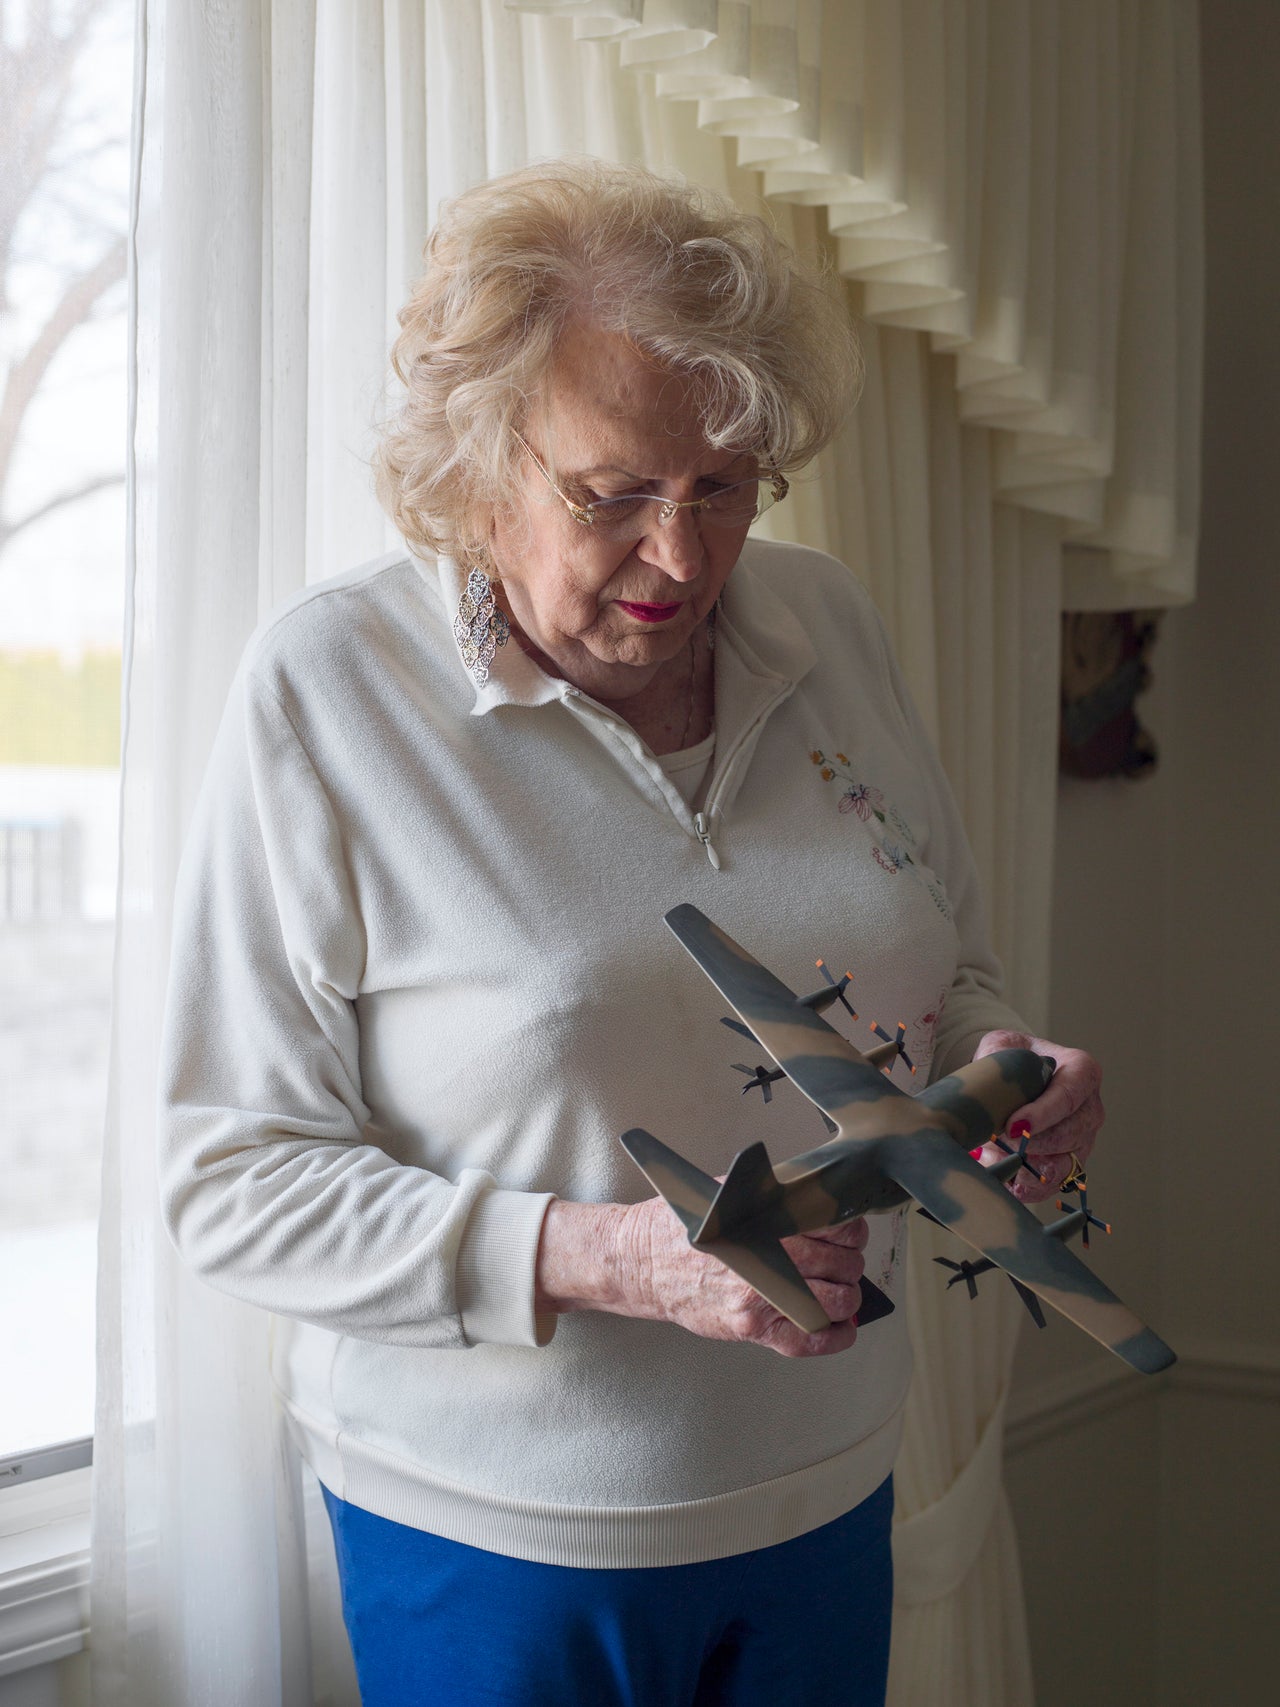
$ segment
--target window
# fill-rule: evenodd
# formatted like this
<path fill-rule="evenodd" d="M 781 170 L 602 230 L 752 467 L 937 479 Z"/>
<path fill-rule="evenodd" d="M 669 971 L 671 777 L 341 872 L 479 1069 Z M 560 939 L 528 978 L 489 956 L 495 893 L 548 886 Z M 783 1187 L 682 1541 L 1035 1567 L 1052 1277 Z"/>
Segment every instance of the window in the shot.
<path fill-rule="evenodd" d="M 0 954 L 0 1295 L 6 1311 L 5 1373 L 0 1421 L 0 1499 L 37 1473 L 87 1464 L 93 1412 L 93 1315 L 97 1202 L 109 1032 L 116 856 L 124 567 L 125 282 L 133 16 L 125 0 L 29 0 L 0 10 Z"/>

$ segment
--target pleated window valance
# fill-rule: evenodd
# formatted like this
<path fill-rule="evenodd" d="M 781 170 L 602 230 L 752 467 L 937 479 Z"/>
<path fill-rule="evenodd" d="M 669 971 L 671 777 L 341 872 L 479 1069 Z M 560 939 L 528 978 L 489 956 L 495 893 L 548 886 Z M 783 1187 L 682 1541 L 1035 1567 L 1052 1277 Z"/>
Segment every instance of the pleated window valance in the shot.
<path fill-rule="evenodd" d="M 926 332 L 937 355 L 951 354 L 961 420 L 994 429 L 997 500 L 1061 518 L 1065 524 L 1064 603 L 1073 608 L 1175 604 L 1193 596 L 1197 521 L 1201 286 L 1196 9 L 1190 0 L 605 0 L 506 0 L 509 10 L 569 17 L 580 46 L 613 40 L 621 70 L 652 77 L 659 99 L 697 103 L 698 128 L 736 142 L 739 165 L 758 171 L 764 196 L 823 209 L 842 275 L 856 282 L 855 306 L 871 321 Z"/>

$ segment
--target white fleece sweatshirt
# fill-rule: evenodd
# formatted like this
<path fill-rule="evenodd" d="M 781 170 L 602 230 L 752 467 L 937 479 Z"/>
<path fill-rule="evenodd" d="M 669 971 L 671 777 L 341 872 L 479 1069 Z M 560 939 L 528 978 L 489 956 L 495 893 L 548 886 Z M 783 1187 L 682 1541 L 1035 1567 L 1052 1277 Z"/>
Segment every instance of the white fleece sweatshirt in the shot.
<path fill-rule="evenodd" d="M 259 628 L 238 671 L 196 810 L 179 879 L 163 1054 L 160 1183 L 167 1225 L 185 1259 L 213 1285 L 274 1313 L 272 1373 L 297 1445 L 330 1490 L 382 1516 L 519 1558 L 582 1566 L 660 1565 L 717 1557 L 786 1540 L 851 1510 L 892 1468 L 910 1365 L 904 1309 L 867 1328 L 848 1354 L 802 1361 L 599 1312 L 536 1320 L 532 1284 L 541 1221 L 549 1199 L 636 1202 L 650 1190 L 617 1141 L 628 1126 L 645 1126 L 712 1174 L 757 1138 L 778 1161 L 822 1139 L 818 1113 L 787 1083 L 767 1107 L 733 1067 L 761 1053 L 718 1024 L 724 1005 L 661 922 L 671 905 L 692 901 L 801 993 L 816 985 L 815 959 L 852 974 L 859 1026 L 904 1022 L 921 1078 L 967 1059 L 981 1031 L 1018 1021 L 999 1000 L 971 859 L 944 779 L 903 690 L 874 609 L 850 572 L 820 553 L 752 540 L 727 585 L 716 645 L 716 745 L 701 818 L 629 726 L 507 645 L 480 692 L 464 671 L 450 628 L 462 585 L 457 566 L 394 555 L 305 591 Z M 867 1273 L 901 1302 L 904 1216 L 874 1219 Z"/>

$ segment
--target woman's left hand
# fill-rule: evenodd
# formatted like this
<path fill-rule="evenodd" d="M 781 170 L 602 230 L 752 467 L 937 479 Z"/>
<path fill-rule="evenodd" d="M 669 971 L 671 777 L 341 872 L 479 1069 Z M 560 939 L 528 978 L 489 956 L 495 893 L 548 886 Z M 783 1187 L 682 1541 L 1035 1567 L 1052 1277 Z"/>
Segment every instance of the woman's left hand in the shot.
<path fill-rule="evenodd" d="M 1090 1054 L 1026 1034 L 1002 1030 L 985 1033 L 974 1053 L 976 1059 L 1003 1048 L 1023 1048 L 1056 1061 L 1057 1067 L 1049 1084 L 1039 1097 L 1014 1112 L 1007 1125 L 1005 1139 L 1023 1123 L 1031 1127 L 1026 1156 L 1045 1178 L 1041 1181 L 1024 1168 L 1017 1171 L 1010 1187 L 1019 1200 L 1030 1203 L 1042 1201 L 1054 1195 L 1073 1168 L 1073 1156 L 1082 1167 L 1087 1163 L 1105 1116 L 1100 1094 L 1101 1068 Z M 1006 1155 L 993 1142 L 984 1147 L 981 1161 L 988 1166 Z"/>

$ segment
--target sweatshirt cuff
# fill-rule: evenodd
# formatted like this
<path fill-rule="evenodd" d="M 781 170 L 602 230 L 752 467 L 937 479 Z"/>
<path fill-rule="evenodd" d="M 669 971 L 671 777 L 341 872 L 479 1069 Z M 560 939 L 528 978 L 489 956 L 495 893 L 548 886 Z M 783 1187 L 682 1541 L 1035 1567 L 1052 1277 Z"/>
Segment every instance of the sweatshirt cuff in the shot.
<path fill-rule="evenodd" d="M 456 1268 L 457 1306 L 464 1336 L 469 1344 L 487 1343 L 535 1347 L 547 1344 L 554 1333 L 556 1317 L 538 1315 L 534 1309 L 536 1262 L 543 1220 L 554 1193 L 536 1194 L 494 1188 L 479 1197 L 469 1217 L 458 1250 Z"/>

